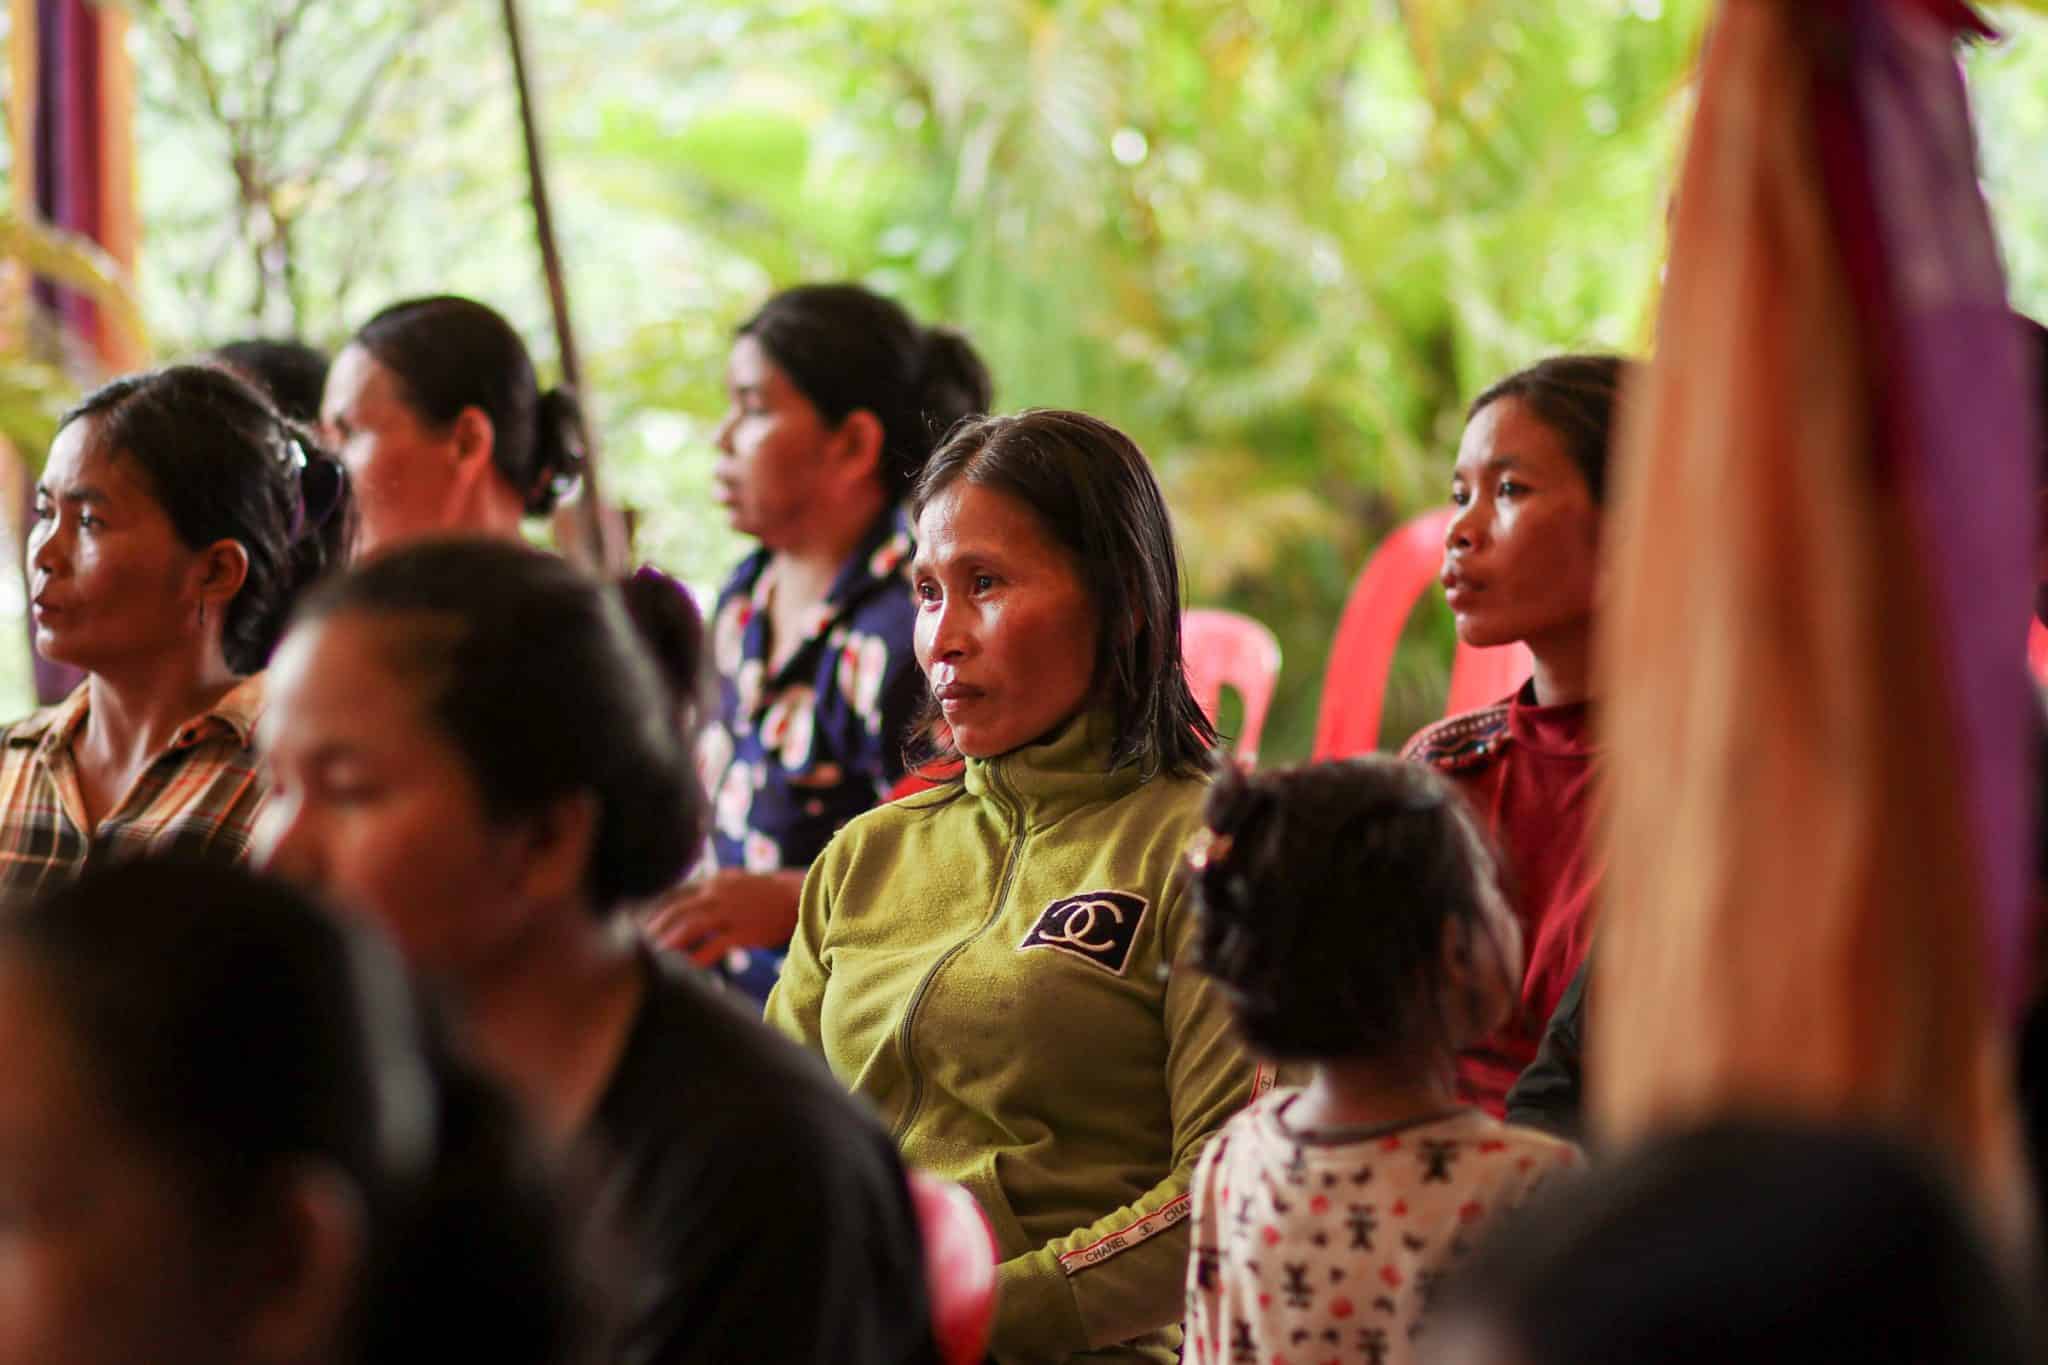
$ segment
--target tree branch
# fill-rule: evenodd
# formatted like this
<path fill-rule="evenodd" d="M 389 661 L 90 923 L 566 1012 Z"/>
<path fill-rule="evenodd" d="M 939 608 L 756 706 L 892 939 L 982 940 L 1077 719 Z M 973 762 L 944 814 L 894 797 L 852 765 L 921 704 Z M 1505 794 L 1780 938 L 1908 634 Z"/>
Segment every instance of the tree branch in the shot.
<path fill-rule="evenodd" d="M 393 70 L 399 67 L 401 58 L 431 24 L 438 21 L 449 9 L 447 0 L 437 3 L 421 0 L 414 8 L 415 21 L 395 35 L 369 67 L 370 73 L 349 101 L 338 123 L 336 134 L 320 152 L 308 159 L 309 165 L 315 168 L 332 164 L 371 116 Z"/>
<path fill-rule="evenodd" d="M 285 123 L 277 117 L 277 103 L 287 65 L 289 47 L 317 0 L 294 0 L 289 8 L 275 17 L 270 30 L 268 52 L 269 61 L 259 88 L 256 106 L 256 120 L 259 126 L 274 133 L 276 138 L 264 149 L 268 159 L 275 161 L 281 157 Z"/>
<path fill-rule="evenodd" d="M 198 85 L 207 110 L 217 123 L 229 131 L 233 143 L 236 121 L 227 114 L 218 75 L 206 60 L 197 15 L 185 0 L 139 0 L 136 9 L 139 16 L 156 19 L 154 26 L 167 40 L 174 56 L 181 61 Z"/>

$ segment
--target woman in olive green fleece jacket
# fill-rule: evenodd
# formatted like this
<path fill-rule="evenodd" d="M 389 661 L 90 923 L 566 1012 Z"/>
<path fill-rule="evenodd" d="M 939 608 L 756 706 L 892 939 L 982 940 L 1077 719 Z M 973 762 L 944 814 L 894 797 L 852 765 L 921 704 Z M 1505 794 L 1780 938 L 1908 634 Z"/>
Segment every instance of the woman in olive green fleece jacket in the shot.
<path fill-rule="evenodd" d="M 966 760 L 958 780 L 853 820 L 815 862 L 804 888 L 797 938 L 767 1011 L 770 1022 L 813 1048 L 890 1123 L 909 1162 L 966 1185 L 986 1211 L 1000 1244 L 999 1299 L 991 1353 L 999 1362 L 1174 1359 L 1187 1253 L 1188 1176 L 1206 1138 L 1268 1082 L 1235 1038 L 1218 988 L 1187 963 L 1193 920 L 1177 870 L 1200 815 L 1212 730 L 1181 673 L 1177 555 L 1164 502 L 1141 453 L 1118 431 L 1082 414 L 1041 411 L 969 425 L 934 456 L 917 487 L 916 652 L 932 689 L 930 735 L 941 756 Z"/>

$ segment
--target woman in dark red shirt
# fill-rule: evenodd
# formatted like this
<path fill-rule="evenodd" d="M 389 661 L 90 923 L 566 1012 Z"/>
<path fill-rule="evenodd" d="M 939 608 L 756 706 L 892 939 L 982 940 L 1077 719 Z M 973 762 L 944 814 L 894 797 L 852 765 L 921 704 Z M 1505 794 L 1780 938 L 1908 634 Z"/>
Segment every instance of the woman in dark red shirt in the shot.
<path fill-rule="evenodd" d="M 1492 385 L 1472 403 L 1452 476 L 1452 500 L 1459 510 L 1448 528 L 1442 579 L 1461 641 L 1478 648 L 1523 643 L 1534 657 L 1533 677 L 1514 696 L 1497 705 L 1439 722 L 1412 738 L 1404 753 L 1436 767 L 1464 789 L 1503 851 L 1528 952 L 1519 1009 L 1498 1032 L 1459 1058 L 1461 1096 L 1499 1115 L 1508 1088 L 1533 1057 L 1546 1022 L 1584 957 L 1590 941 L 1592 898 L 1599 874 L 1588 839 L 1594 755 L 1589 688 L 1599 542 L 1607 451 L 1627 362 L 1611 355 L 1568 355 L 1548 359 Z"/>

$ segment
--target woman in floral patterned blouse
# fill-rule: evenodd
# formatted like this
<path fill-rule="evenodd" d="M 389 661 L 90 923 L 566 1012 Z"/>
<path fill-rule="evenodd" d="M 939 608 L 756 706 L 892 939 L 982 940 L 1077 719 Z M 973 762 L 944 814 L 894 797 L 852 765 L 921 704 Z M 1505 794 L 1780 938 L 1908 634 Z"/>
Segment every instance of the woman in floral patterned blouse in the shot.
<path fill-rule="evenodd" d="M 649 923 L 656 940 L 726 969 L 751 994 L 765 999 L 794 926 L 804 871 L 842 823 L 879 802 L 904 773 L 904 745 L 923 686 L 910 649 L 914 609 L 903 567 L 912 549 L 900 503 L 937 440 L 960 418 L 985 411 L 991 397 L 988 373 L 964 337 L 945 329 L 920 327 L 900 306 L 853 284 L 800 286 L 776 295 L 739 329 L 728 365 L 729 409 L 718 433 L 717 493 L 734 527 L 761 542 L 725 584 L 713 615 L 713 655 L 720 681 L 719 709 L 703 735 L 699 766 L 716 805 L 712 849 L 716 870 L 684 887 Z"/>

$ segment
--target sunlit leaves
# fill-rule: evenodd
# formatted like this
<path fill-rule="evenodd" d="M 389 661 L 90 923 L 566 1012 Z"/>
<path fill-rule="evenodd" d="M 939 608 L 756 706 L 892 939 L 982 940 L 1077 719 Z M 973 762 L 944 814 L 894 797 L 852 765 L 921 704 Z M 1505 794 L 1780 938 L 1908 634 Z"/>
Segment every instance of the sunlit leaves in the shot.
<path fill-rule="evenodd" d="M 1438 498 L 1465 399 L 1504 370 L 1561 347 L 1641 348 L 1662 250 L 1664 205 L 1707 0 L 769 0 L 523 0 L 541 87 L 561 230 L 614 492 L 640 508 L 641 549 L 709 587 L 741 549 L 707 498 L 730 329 L 773 288 L 811 277 L 861 278 L 969 331 L 995 370 L 1000 403 L 1083 406 L 1126 426 L 1155 459 L 1173 497 L 1198 595 L 1252 608 L 1282 634 L 1289 664 L 1264 749 L 1279 758 L 1305 749 L 1324 652 L 1345 591 L 1368 549 L 1394 520 Z M 495 5 L 447 5 L 392 72 L 396 93 L 350 129 L 338 98 L 409 6 L 324 0 L 308 18 L 324 35 L 281 86 L 279 205 L 297 220 L 295 323 L 329 342 L 395 295 L 449 287 L 487 297 L 519 322 L 545 366 L 552 356 Z M 248 326 L 254 259 L 202 101 L 145 37 L 143 147 L 147 304 L 160 334 L 195 342 Z M 2048 20 L 2006 6 L 1991 12 L 2013 37 L 1967 58 L 1985 130 L 1985 172 L 2019 299 L 2048 311 Z M 1433 618 L 1390 703 L 1390 727 L 1421 720 L 1437 703 L 1424 680 L 1446 639 Z M 261 73 L 260 26 L 243 25 L 215 65 Z M 274 13 L 295 0 L 191 0 L 207 15 Z"/>

